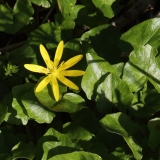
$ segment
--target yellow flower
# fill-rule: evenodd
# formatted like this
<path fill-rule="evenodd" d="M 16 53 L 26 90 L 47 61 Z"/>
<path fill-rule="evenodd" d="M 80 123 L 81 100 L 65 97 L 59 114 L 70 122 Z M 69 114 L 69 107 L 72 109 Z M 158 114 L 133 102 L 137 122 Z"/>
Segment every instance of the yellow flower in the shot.
<path fill-rule="evenodd" d="M 68 61 L 64 62 L 63 60 L 59 66 L 59 63 L 61 59 L 63 51 L 64 43 L 62 40 L 58 45 L 57 49 L 55 54 L 54 61 L 51 61 L 47 51 L 41 43 L 40 46 L 40 51 L 43 58 L 47 66 L 47 68 L 45 68 L 45 67 L 33 64 L 25 64 L 24 67 L 29 70 L 33 72 L 43 73 L 47 75 L 38 85 L 35 90 L 35 92 L 39 92 L 45 88 L 48 83 L 50 83 L 52 87 L 54 96 L 56 101 L 60 100 L 59 99 L 59 88 L 57 79 L 67 86 L 73 89 L 78 90 L 79 90 L 78 86 L 76 85 L 64 76 L 72 77 L 81 76 L 85 74 L 85 72 L 80 70 L 65 70 L 71 67 L 77 63 L 82 59 L 83 55 L 78 55 L 71 58 Z"/>

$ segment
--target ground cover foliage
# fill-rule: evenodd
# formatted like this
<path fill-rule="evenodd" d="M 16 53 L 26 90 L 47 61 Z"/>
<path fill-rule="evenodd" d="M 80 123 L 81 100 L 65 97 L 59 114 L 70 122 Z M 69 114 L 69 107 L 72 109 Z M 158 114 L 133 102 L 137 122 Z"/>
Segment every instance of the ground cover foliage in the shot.
<path fill-rule="evenodd" d="M 131 22 L 120 20 L 123 16 L 125 12 L 130 13 L 128 9 L 134 7 L 139 1 L 112 0 L 108 1 L 100 0 L 23 0 L 8 1 L 0 0 L 0 108 L 0 159 L 6 160 L 19 159 L 48 160 L 140 160 L 156 160 L 160 159 L 160 56 L 160 18 L 154 16 L 159 2 L 155 3 L 155 9 L 152 7 L 142 12 Z M 67 87 L 59 81 L 59 90 L 60 98 L 58 102 L 55 100 L 50 83 L 41 92 L 35 92 L 35 88 L 44 75 L 28 71 L 24 68 L 24 64 L 34 64 L 46 66 L 40 54 L 39 45 L 43 44 L 47 50 L 51 59 L 53 60 L 57 46 L 62 39 L 64 42 L 64 47 L 62 61 L 65 61 L 74 56 L 81 54 L 84 58 L 71 68 L 85 71 L 85 75 L 78 77 L 67 77 L 72 81 L 80 88 L 79 92 Z M 134 12 L 127 17 L 134 17 Z M 141 6 L 145 3 L 150 1 L 143 2 Z"/>

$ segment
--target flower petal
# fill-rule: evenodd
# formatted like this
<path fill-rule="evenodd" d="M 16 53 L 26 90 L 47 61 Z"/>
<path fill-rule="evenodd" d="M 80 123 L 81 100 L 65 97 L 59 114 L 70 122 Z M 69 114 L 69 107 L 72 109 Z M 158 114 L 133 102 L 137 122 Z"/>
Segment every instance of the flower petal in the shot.
<path fill-rule="evenodd" d="M 51 61 L 47 51 L 43 45 L 41 43 L 40 46 L 40 52 L 42 56 L 42 57 L 44 60 L 48 68 L 51 69 L 53 68 L 53 62 Z"/>
<path fill-rule="evenodd" d="M 54 59 L 54 67 L 56 67 L 56 69 L 61 59 L 63 51 L 64 43 L 63 41 L 59 41 L 61 42 L 59 43 L 57 48 L 56 51 Z"/>
<path fill-rule="evenodd" d="M 61 71 L 59 70 L 64 70 L 70 68 L 71 67 L 80 61 L 83 57 L 83 55 L 78 55 L 76 56 L 75 56 L 71 58 L 60 66 L 58 70 Z"/>
<path fill-rule="evenodd" d="M 49 73 L 48 69 L 38 65 L 32 64 L 25 64 L 24 67 L 29 70 L 33 72 L 35 72 L 47 74 Z"/>
<path fill-rule="evenodd" d="M 50 82 L 52 87 L 54 96 L 56 101 L 60 100 L 59 99 L 59 88 L 57 80 L 55 76 L 52 76 L 52 78 Z"/>
<path fill-rule="evenodd" d="M 41 82 L 40 82 L 36 88 L 35 92 L 39 92 L 45 88 L 48 83 L 49 83 L 51 79 L 51 75 L 46 76 Z"/>
<path fill-rule="evenodd" d="M 85 74 L 85 72 L 80 70 L 63 70 L 65 71 L 61 71 L 58 73 L 64 76 L 71 76 L 72 77 L 81 76 Z"/>
<path fill-rule="evenodd" d="M 68 79 L 61 75 L 57 75 L 57 77 L 59 80 L 60 81 L 67 86 L 73 89 L 78 90 L 79 90 L 78 86 L 76 85 Z"/>

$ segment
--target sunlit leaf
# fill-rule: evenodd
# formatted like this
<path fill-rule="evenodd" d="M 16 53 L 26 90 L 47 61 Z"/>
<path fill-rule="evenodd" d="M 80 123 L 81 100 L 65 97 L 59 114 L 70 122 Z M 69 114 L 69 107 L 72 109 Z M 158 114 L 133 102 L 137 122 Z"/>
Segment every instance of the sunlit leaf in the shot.
<path fill-rule="evenodd" d="M 111 107 L 111 104 L 115 104 L 115 106 L 119 111 L 123 111 L 125 112 L 127 108 L 131 103 L 133 96 L 133 95 L 130 90 L 129 87 L 126 82 L 122 80 L 117 76 L 116 75 L 111 73 L 111 74 L 108 75 L 102 83 L 98 86 L 97 91 L 97 95 L 96 102 L 98 110 L 102 113 L 103 113 Z"/>
<path fill-rule="evenodd" d="M 120 46 L 121 50 L 126 52 L 127 51 L 132 51 L 133 49 L 133 48 L 129 46 L 132 45 L 133 47 L 138 46 L 145 46 L 146 44 L 150 44 L 150 45 L 158 48 L 160 46 L 159 41 L 160 24 L 159 18 L 153 18 L 155 19 L 150 19 L 143 22 L 135 26 L 134 26 L 126 32 L 121 36 Z M 128 44 L 129 42 L 130 44 L 130 45 Z"/>
<path fill-rule="evenodd" d="M 136 124 L 132 123 L 131 119 L 130 118 L 130 117 L 123 113 L 119 112 L 118 113 L 108 114 L 103 118 L 100 120 L 100 124 L 107 130 L 114 133 L 118 134 L 122 136 L 131 136 L 135 134 L 138 128 Z"/>
<path fill-rule="evenodd" d="M 115 72 L 115 68 L 112 66 L 106 61 L 102 58 L 98 56 L 95 54 L 88 53 L 86 56 L 87 61 L 88 63 L 88 67 L 87 67 L 85 75 L 83 76 L 82 83 L 82 88 L 85 92 L 89 100 L 90 99 L 96 96 L 95 93 L 96 90 L 99 84 L 101 83 L 105 76 L 111 72 Z"/>
<path fill-rule="evenodd" d="M 34 158 L 35 147 L 33 143 L 31 142 L 27 144 L 23 143 L 24 142 L 20 142 L 12 148 L 13 159 L 15 159 L 19 158 L 17 159 L 22 158 L 29 159 L 29 160 Z"/>
<path fill-rule="evenodd" d="M 50 111 L 41 104 L 35 96 L 33 90 L 29 91 L 31 92 L 26 92 L 21 98 L 22 102 L 25 107 L 26 110 L 29 117 L 32 118 L 39 123 L 50 123 L 53 119 L 55 116 L 54 112 Z"/>
<path fill-rule="evenodd" d="M 66 154 L 65 154 L 54 156 L 48 160 L 63 160 L 61 159 L 66 160 L 74 160 L 72 159 L 81 160 L 102 160 L 101 157 L 96 154 L 91 153 L 82 151 L 78 151 L 80 152 L 74 152 Z"/>
<path fill-rule="evenodd" d="M 21 98 L 26 92 L 30 91 L 31 87 L 32 89 L 34 85 L 30 83 L 26 83 L 26 84 L 13 87 L 12 91 L 13 95 L 13 100 L 12 105 L 15 110 L 16 110 L 19 117 L 20 118 L 22 119 L 23 124 L 27 124 L 29 118 L 27 114 L 27 112 L 23 104 L 22 103 Z"/>
<path fill-rule="evenodd" d="M 113 5 L 115 5 L 116 1 L 117 0 L 102 1 L 104 0 L 92 0 L 94 4 L 97 8 L 101 10 L 101 11 L 104 15 L 105 16 L 109 18 L 112 18 L 114 15 Z"/>
<path fill-rule="evenodd" d="M 57 0 L 30 0 L 31 2 L 39 6 L 41 6 L 47 8 L 52 7 L 50 6 L 55 5 L 56 1 Z"/>

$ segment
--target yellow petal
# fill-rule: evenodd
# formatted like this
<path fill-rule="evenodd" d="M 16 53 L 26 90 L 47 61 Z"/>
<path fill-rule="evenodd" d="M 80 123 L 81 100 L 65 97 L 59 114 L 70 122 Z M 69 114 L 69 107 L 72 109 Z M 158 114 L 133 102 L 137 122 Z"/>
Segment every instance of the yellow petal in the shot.
<path fill-rule="evenodd" d="M 54 59 L 54 66 L 57 67 L 61 59 L 63 51 L 64 43 L 63 41 L 59 41 L 61 42 L 59 43 L 57 48 L 56 51 Z"/>
<path fill-rule="evenodd" d="M 61 75 L 57 75 L 57 77 L 59 80 L 60 81 L 67 86 L 73 89 L 78 90 L 79 90 L 78 86 L 76 85 L 72 82 L 63 76 Z"/>
<path fill-rule="evenodd" d="M 45 88 L 48 83 L 49 83 L 51 79 L 51 75 L 46 76 L 41 82 L 40 82 L 36 88 L 36 90 L 34 91 L 39 92 Z"/>
<path fill-rule="evenodd" d="M 75 56 L 69 59 L 69 60 L 62 64 L 62 66 L 60 66 L 58 70 L 63 70 L 67 69 L 71 67 L 80 61 L 83 57 L 83 55 L 79 55 Z"/>
<path fill-rule="evenodd" d="M 42 57 L 44 60 L 48 68 L 51 69 L 53 68 L 53 62 L 51 61 L 47 51 L 43 45 L 41 43 L 40 46 L 40 52 L 42 56 Z"/>
<path fill-rule="evenodd" d="M 45 68 L 41 66 L 33 64 L 25 64 L 24 67 L 29 70 L 33 72 L 35 72 L 47 74 L 49 73 L 48 69 Z"/>
<path fill-rule="evenodd" d="M 59 99 L 59 88 L 58 83 L 56 77 L 52 76 L 51 82 L 50 82 L 52 87 L 54 96 L 56 101 L 60 100 Z"/>
<path fill-rule="evenodd" d="M 72 77 L 81 76 L 85 74 L 85 72 L 80 70 L 63 70 L 65 71 L 61 71 L 58 73 L 64 76 L 71 76 Z"/>

